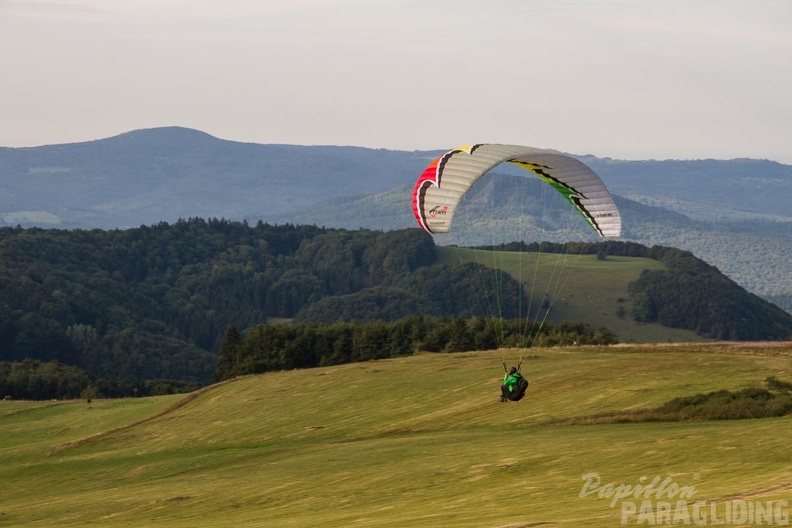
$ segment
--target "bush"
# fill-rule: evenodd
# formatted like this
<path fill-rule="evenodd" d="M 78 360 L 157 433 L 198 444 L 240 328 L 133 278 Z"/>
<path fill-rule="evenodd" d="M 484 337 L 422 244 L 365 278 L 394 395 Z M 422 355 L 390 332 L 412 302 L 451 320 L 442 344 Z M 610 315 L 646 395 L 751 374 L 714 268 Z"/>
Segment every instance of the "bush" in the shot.
<path fill-rule="evenodd" d="M 567 424 L 620 423 L 686 421 L 730 420 L 781 417 L 792 413 L 792 394 L 788 393 L 792 383 L 784 382 L 772 377 L 765 380 L 769 388 L 774 386 L 773 391 L 755 387 L 743 389 L 735 392 L 722 390 L 675 398 L 656 408 L 631 411 L 616 412 L 586 417 L 581 417 L 561 422 Z"/>
<path fill-rule="evenodd" d="M 780 392 L 785 393 L 792 391 L 792 383 L 779 380 L 775 376 L 771 376 L 765 379 L 765 381 L 768 389 Z"/>
<path fill-rule="evenodd" d="M 775 394 L 765 389 L 759 388 L 748 388 L 735 392 L 723 390 L 688 397 L 676 398 L 657 408 L 655 412 L 663 415 L 670 416 L 677 420 L 717 420 L 762 418 L 782 416 L 792 412 L 792 399 L 782 394 Z"/>

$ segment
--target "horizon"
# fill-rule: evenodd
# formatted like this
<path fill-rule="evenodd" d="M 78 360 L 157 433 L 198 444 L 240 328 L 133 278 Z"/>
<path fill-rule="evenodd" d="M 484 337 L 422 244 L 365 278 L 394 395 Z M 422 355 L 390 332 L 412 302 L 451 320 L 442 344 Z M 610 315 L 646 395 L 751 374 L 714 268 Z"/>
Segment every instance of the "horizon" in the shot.
<path fill-rule="evenodd" d="M 20 150 L 83 144 L 107 140 L 133 133 L 170 129 L 177 129 L 204 134 L 216 140 L 221 141 L 267 146 L 324 147 L 358 148 L 372 150 L 383 150 L 397 152 L 426 152 L 450 150 L 454 147 L 419 149 L 395 149 L 384 147 L 369 147 L 360 145 L 322 144 L 269 143 L 261 143 L 254 141 L 242 141 L 230 138 L 219 137 L 199 129 L 175 125 L 164 125 L 164 126 L 135 129 L 104 137 L 60 143 L 49 143 L 38 145 L 16 147 L 12 146 L 0 145 L 0 149 Z M 727 158 L 619 158 L 600 156 L 590 153 L 586 154 L 563 152 L 566 154 L 583 157 L 590 156 L 600 159 L 610 159 L 616 161 L 634 162 L 651 161 L 659 162 L 668 161 L 735 161 L 739 160 L 760 161 L 765 161 L 787 165 L 792 165 L 792 163 L 787 163 L 767 158 L 753 158 L 749 157 Z"/>

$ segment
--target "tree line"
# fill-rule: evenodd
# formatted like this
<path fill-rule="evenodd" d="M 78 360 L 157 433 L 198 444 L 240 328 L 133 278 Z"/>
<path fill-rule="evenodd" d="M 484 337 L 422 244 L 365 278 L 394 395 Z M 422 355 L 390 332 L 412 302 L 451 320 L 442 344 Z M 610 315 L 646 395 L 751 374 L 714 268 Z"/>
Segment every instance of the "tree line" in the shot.
<path fill-rule="evenodd" d="M 525 320 L 495 320 L 484 318 L 439 318 L 415 315 L 395 321 L 312 323 L 258 325 L 244 336 L 233 324 L 225 332 L 213 379 L 219 381 L 242 375 L 289 369 L 308 368 L 407 356 L 419 351 L 443 353 L 493 349 L 502 346 L 512 347 L 549 346 L 578 344 L 606 345 L 618 342 L 616 336 L 605 327 L 595 329 L 585 323 L 544 324 L 538 327 Z M 0 398 L 43 400 L 111 398 L 158 395 L 192 391 L 200 387 L 200 383 L 171 379 L 145 379 L 135 383 L 112 378 L 98 377 L 80 368 L 55 361 L 44 362 L 30 359 L 14 362 L 0 361 Z"/>
<path fill-rule="evenodd" d="M 54 400 L 84 398 L 84 399 L 101 398 L 139 397 L 189 392 L 200 388 L 199 383 L 176 380 L 162 379 L 153 379 L 143 380 L 139 383 L 129 383 L 113 378 L 99 378 L 84 370 L 73 366 L 63 364 L 58 361 L 42 362 L 38 360 L 26 359 L 21 361 L 13 362 L 0 361 L 0 399 Z"/>
<path fill-rule="evenodd" d="M 350 322 L 259 325 L 243 336 L 235 326 L 230 326 L 226 332 L 214 378 L 219 381 L 241 375 L 288 369 L 308 368 L 408 356 L 418 351 L 444 353 L 494 349 L 501 347 L 527 348 L 532 346 L 581 345 L 606 345 L 618 342 L 617 338 L 606 326 L 595 329 L 586 323 L 537 324 L 521 319 L 508 320 L 477 317 L 471 318 L 440 318 L 418 315 L 413 315 L 396 321 Z"/>
<path fill-rule="evenodd" d="M 111 379 L 118 387 L 107 386 L 102 392 L 115 395 L 157 379 L 203 385 L 215 378 L 227 328 L 233 324 L 248 340 L 262 332 L 260 325 L 284 318 L 293 321 L 302 341 L 312 325 L 359 324 L 369 339 L 376 327 L 419 316 L 468 320 L 484 313 L 480 306 L 495 301 L 487 297 L 497 293 L 500 317 L 507 321 L 521 316 L 529 302 L 520 284 L 508 275 L 476 263 L 439 264 L 432 237 L 418 229 L 388 231 L 329 229 L 313 226 L 255 224 L 198 218 L 125 230 L 79 230 L 0 228 L 0 360 L 22 371 L 31 369 L 15 364 L 30 360 L 39 362 L 38 371 L 56 379 L 61 374 L 50 363 L 77 368 L 95 383 Z M 650 248 L 632 243 L 610 241 L 597 244 L 510 244 L 495 249 L 582 252 L 655 258 L 665 263 L 667 270 L 646 272 L 630 288 L 629 313 L 637 320 L 690 328 L 707 336 L 738 339 L 784 339 L 792 335 L 792 317 L 743 290 L 688 252 L 657 246 Z M 280 368 L 302 361 L 312 365 L 358 358 L 374 359 L 375 352 L 348 351 L 339 345 L 341 353 L 305 351 L 306 359 L 298 361 L 290 350 Z M 266 367 L 273 359 L 258 352 L 248 355 Z M 438 349 L 422 336 L 421 341 L 408 340 L 409 345 Z M 47 391 L 20 389 L 23 394 L 43 394 Z M 487 343 L 478 335 L 477 347 Z M 404 348 L 387 352 L 400 355 Z"/>

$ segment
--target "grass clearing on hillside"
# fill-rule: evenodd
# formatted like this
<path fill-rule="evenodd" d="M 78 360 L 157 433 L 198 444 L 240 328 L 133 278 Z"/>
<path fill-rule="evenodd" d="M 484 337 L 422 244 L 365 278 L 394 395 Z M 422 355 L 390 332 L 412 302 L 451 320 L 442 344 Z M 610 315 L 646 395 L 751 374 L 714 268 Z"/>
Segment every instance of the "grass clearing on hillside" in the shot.
<path fill-rule="evenodd" d="M 580 497 L 586 474 L 597 473 L 602 483 L 638 485 L 641 478 L 669 477 L 679 486 L 695 486 L 694 499 L 722 503 L 741 496 L 763 501 L 788 499 L 792 493 L 791 418 L 708 422 L 608 424 L 583 426 L 547 425 L 554 421 L 608 412 L 659 406 L 675 397 L 723 389 L 734 391 L 758 386 L 771 375 L 780 380 L 792 379 L 792 343 L 762 345 L 696 344 L 535 349 L 522 370 L 532 383 L 523 402 L 502 404 L 497 401 L 502 370 L 499 352 L 431 354 L 302 371 L 276 372 L 229 381 L 191 395 L 133 399 L 62 403 L 0 402 L 0 479 L 0 526 L 39 526 L 278 527 L 417 526 L 499 527 L 549 523 L 559 526 L 619 526 L 623 499 L 611 508 L 611 500 L 594 494 Z"/>
<path fill-rule="evenodd" d="M 639 277 L 642 270 L 666 269 L 663 264 L 653 259 L 634 257 L 609 256 L 603 261 L 592 255 L 561 255 L 549 253 L 539 253 L 492 251 L 452 247 L 438 247 L 439 262 L 446 264 L 455 264 L 461 262 L 475 262 L 502 270 L 523 283 L 527 292 L 533 292 L 532 305 L 537 306 L 545 299 L 551 300 L 551 308 L 546 320 L 555 324 L 565 321 L 585 321 L 594 327 L 605 326 L 618 335 L 620 342 L 650 343 L 657 342 L 702 342 L 707 340 L 691 331 L 666 327 L 655 323 L 648 324 L 635 321 L 629 316 L 628 296 L 628 284 Z M 496 314 L 481 314 L 490 317 Z"/>

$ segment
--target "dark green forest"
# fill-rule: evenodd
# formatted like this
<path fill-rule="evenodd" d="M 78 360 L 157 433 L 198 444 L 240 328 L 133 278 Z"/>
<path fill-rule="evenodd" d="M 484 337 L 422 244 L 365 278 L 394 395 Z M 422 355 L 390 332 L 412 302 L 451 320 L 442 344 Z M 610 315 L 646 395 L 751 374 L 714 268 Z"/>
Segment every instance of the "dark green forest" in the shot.
<path fill-rule="evenodd" d="M 639 279 L 630 285 L 632 318 L 639 321 L 658 322 L 665 326 L 693 330 L 700 335 L 721 340 L 738 340 L 743 341 L 792 339 L 789 314 L 765 300 L 738 287 L 733 281 L 705 262 L 696 258 L 690 253 L 677 249 L 657 246 L 650 249 L 649 256 L 667 265 L 668 270 L 645 270 Z"/>
<path fill-rule="evenodd" d="M 191 219 L 124 230 L 77 230 L 0 228 L 0 393 L 21 397 L 75 397 L 89 386 L 104 395 L 164 393 L 196 387 L 227 376 L 276 368 L 293 368 L 394 356 L 420 350 L 455 351 L 462 345 L 484 348 L 491 338 L 475 328 L 481 299 L 498 290 L 502 319 L 513 320 L 527 303 L 522 287 L 510 277 L 476 264 L 437 265 L 434 240 L 419 229 L 388 231 L 328 229 L 312 226 L 255 224 L 214 219 Z M 792 333 L 792 317 L 747 292 L 687 252 L 661 247 L 648 248 L 632 242 L 568 245 L 567 250 L 607 255 L 649 256 L 667 263 L 668 271 L 646 273 L 631 287 L 630 312 L 635 319 L 694 329 L 706 336 L 734 339 L 787 339 Z M 556 336 L 568 334 L 580 342 L 613 342 L 616 338 L 605 329 L 571 326 L 556 328 L 547 326 L 543 344 L 570 342 Z M 228 363 L 228 328 L 235 327 L 244 357 Z M 293 337 L 286 348 L 266 347 L 271 332 Z M 369 351 L 344 344 L 350 334 L 353 342 L 372 341 Z M 438 322 L 416 324 L 416 317 L 440 318 Z M 411 320 L 410 339 L 399 337 Z M 473 272 L 480 278 L 473 286 L 467 279 Z M 553 244 L 542 244 L 541 251 L 553 251 Z M 402 327 L 392 337 L 390 324 Z M 283 319 L 293 320 L 289 325 L 274 324 Z M 318 343 L 316 333 L 323 334 L 324 344 Z"/>
<path fill-rule="evenodd" d="M 581 345 L 605 345 L 617 343 L 616 336 L 603 326 L 596 330 L 586 323 L 562 323 L 558 325 L 545 324 L 527 333 L 524 320 L 494 320 L 490 318 L 442 318 L 414 315 L 390 322 L 376 321 L 361 323 L 357 321 L 328 324 L 319 323 L 260 325 L 243 337 L 234 326 L 228 328 L 221 350 L 215 377 L 218 381 L 240 375 L 287 369 L 307 368 L 406 356 L 418 351 L 433 352 L 457 352 L 494 349 L 500 347 L 526 348 L 532 346 Z"/>
<path fill-rule="evenodd" d="M 404 273 L 434 262 L 434 247 L 431 239 L 414 230 L 386 234 L 366 231 L 351 232 L 304 226 L 254 226 L 221 220 L 194 219 L 127 230 L 83 230 L 0 229 L 0 359 L 11 362 L 27 359 L 54 360 L 83 368 L 96 375 L 132 381 L 156 378 L 168 378 L 208 382 L 215 368 L 217 348 L 229 323 L 244 329 L 266 321 L 270 317 L 295 317 L 303 307 L 327 296 L 348 294 L 381 283 L 386 275 Z"/>

